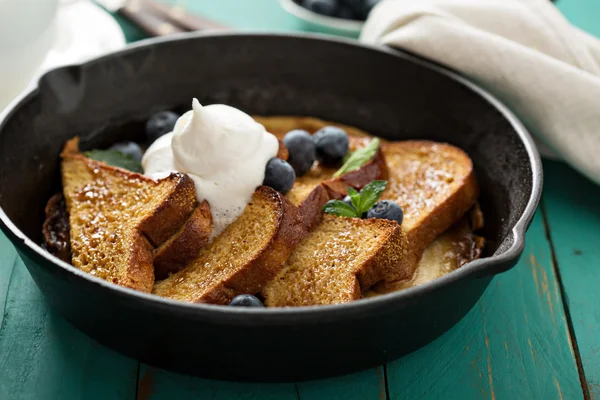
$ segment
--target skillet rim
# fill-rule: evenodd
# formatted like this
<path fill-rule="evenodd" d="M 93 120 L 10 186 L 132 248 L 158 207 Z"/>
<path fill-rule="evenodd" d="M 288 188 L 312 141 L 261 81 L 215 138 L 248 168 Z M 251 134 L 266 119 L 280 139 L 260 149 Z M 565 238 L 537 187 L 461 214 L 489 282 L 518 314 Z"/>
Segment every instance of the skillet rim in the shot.
<path fill-rule="evenodd" d="M 162 312 L 166 311 L 190 318 L 247 326 L 293 324 L 322 321 L 332 322 L 360 315 L 367 311 L 381 312 L 393 304 L 413 301 L 461 280 L 473 279 L 506 271 L 515 265 L 505 266 L 517 261 L 524 249 L 526 231 L 534 216 L 541 196 L 543 175 L 541 158 L 529 132 L 513 113 L 490 93 L 453 71 L 409 53 L 391 48 L 360 43 L 354 40 L 318 34 L 300 33 L 278 33 L 256 32 L 252 33 L 224 32 L 205 33 L 192 32 L 171 35 L 167 37 L 144 39 L 117 51 L 77 64 L 70 64 L 50 70 L 42 75 L 0 113 L 0 135 L 7 120 L 18 111 L 22 104 L 33 98 L 39 91 L 38 83 L 44 76 L 57 70 L 94 64 L 107 59 L 132 53 L 140 49 L 177 41 L 191 41 L 222 37 L 233 37 L 272 38 L 328 42 L 335 45 L 357 47 L 363 50 L 382 52 L 394 57 L 405 59 L 417 65 L 448 77 L 474 92 L 496 109 L 513 127 L 523 144 L 528 156 L 532 178 L 531 191 L 525 209 L 502 243 L 511 242 L 510 246 L 501 253 L 475 260 L 437 279 L 415 287 L 343 304 L 259 309 L 196 303 L 185 303 L 137 291 L 116 285 L 86 273 L 53 256 L 26 236 L 8 217 L 0 206 L 0 228 L 16 247 L 40 266 L 47 268 L 47 263 L 65 270 L 76 278 L 99 285 L 101 290 L 125 299 Z"/>

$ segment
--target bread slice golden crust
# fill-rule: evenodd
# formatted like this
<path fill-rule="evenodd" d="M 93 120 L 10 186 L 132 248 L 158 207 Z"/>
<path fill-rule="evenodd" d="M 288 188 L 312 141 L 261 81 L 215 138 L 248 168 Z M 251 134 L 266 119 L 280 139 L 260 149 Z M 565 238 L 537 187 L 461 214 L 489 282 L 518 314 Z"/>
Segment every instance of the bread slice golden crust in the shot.
<path fill-rule="evenodd" d="M 400 226 L 394 221 L 375 219 L 361 219 L 340 217 L 325 215 L 322 221 L 299 245 L 289 258 L 283 269 L 261 292 L 267 306 L 278 307 L 344 303 L 361 298 L 361 293 L 380 281 L 387 279 L 397 279 L 405 274 L 406 268 L 404 264 L 408 243 Z"/>
<path fill-rule="evenodd" d="M 154 250 L 154 261 L 155 275 L 156 279 L 164 279 L 170 274 L 178 271 L 184 267 L 197 256 L 202 246 L 210 240 L 212 229 L 212 217 L 210 208 L 207 201 L 203 201 L 192 213 L 188 219 L 175 234 L 160 246 Z"/>
<path fill-rule="evenodd" d="M 402 207 L 404 214 L 402 226 L 410 243 L 410 253 L 415 267 L 424 249 L 437 237 L 448 229 L 471 209 L 476 202 L 479 192 L 472 161 L 464 151 L 448 144 L 426 141 L 385 142 L 383 149 L 390 173 L 387 190 L 382 194 L 381 199 L 393 200 Z"/>
<path fill-rule="evenodd" d="M 424 250 L 414 274 L 408 279 L 391 282 L 377 284 L 369 291 L 363 294 L 365 298 L 417 286 L 431 281 L 451 272 L 480 257 L 482 253 L 485 242 L 484 238 L 472 232 L 482 227 L 482 215 L 477 205 L 471 212 L 456 223 L 447 231 L 437 238 Z"/>
<path fill-rule="evenodd" d="M 201 250 L 197 258 L 183 269 L 155 285 L 153 293 L 165 297 L 188 302 L 204 302 L 216 304 L 227 304 L 238 294 L 255 294 L 279 272 L 292 251 L 298 244 L 305 234 L 299 210 L 279 193 L 268 187 L 260 186 L 256 191 L 252 199 L 240 217 L 230 225 L 206 247 Z"/>
<path fill-rule="evenodd" d="M 71 261 L 74 266 L 101 278 L 126 287 L 147 292 L 151 291 L 154 281 L 153 255 L 154 247 L 160 245 L 179 230 L 196 207 L 197 203 L 194 185 L 190 178 L 183 174 L 173 174 L 163 180 L 155 181 L 142 175 L 90 159 L 79 152 L 77 137 L 67 142 L 61 155 L 62 159 L 61 167 L 63 188 L 69 219 L 72 256 Z"/>

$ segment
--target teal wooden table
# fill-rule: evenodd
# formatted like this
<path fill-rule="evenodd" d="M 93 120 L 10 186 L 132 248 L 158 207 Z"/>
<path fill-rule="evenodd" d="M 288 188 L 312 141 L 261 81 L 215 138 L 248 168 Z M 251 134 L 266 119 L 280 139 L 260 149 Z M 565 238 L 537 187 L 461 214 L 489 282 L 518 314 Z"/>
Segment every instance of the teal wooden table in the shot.
<path fill-rule="evenodd" d="M 187 377 L 151 367 L 117 354 L 86 337 L 50 309 L 8 240 L 0 234 L 0 377 L 0 399 L 239 399 L 345 399 L 589 399 L 600 398 L 600 215 L 600 189 L 564 164 L 546 161 L 545 166 L 545 186 L 541 205 L 527 235 L 527 243 L 521 262 L 512 270 L 495 278 L 480 301 L 460 323 L 433 343 L 405 357 L 380 367 L 340 378 L 293 384 L 239 384 Z M 197 11 L 241 29 L 302 31 L 302 25 L 279 9 L 276 0 L 199 0 L 187 2 Z M 600 3 L 596 0 L 563 0 L 558 4 L 567 17 L 583 28 L 600 36 Z M 141 38 L 141 33 L 124 24 L 129 41 Z"/>

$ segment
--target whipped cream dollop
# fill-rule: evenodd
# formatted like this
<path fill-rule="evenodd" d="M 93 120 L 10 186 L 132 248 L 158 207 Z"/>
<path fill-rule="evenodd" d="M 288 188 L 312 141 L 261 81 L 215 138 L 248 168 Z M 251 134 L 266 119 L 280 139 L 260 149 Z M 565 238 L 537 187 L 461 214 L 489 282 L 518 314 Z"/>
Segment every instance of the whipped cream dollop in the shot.
<path fill-rule="evenodd" d="M 210 206 L 213 220 L 213 237 L 217 235 L 238 217 L 250 201 L 255 190 L 264 181 L 266 163 L 277 155 L 279 144 L 277 138 L 247 114 L 235 108 L 220 104 L 202 106 L 196 98 L 192 103 L 192 109 L 179 118 L 172 132 L 160 137 L 148 148 L 142 160 L 144 174 L 154 179 L 161 179 L 173 172 L 182 172 L 187 174 L 195 183 L 197 197 L 199 201 L 207 200 Z"/>

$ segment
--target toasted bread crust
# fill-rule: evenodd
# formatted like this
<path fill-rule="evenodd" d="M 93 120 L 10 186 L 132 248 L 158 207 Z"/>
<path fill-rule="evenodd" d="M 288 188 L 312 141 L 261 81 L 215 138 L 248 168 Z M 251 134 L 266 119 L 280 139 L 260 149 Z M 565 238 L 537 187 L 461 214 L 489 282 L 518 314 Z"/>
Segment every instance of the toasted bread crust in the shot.
<path fill-rule="evenodd" d="M 427 247 L 419 261 L 419 265 L 414 274 L 406 279 L 401 279 L 390 282 L 382 281 L 373 286 L 372 290 L 364 294 L 365 298 L 381 294 L 409 288 L 428 282 L 454 270 L 480 257 L 485 243 L 485 239 L 473 233 L 474 227 L 482 227 L 482 217 L 477 205 L 469 213 L 455 224 L 447 231 L 437 238 Z"/>
<path fill-rule="evenodd" d="M 172 179 L 176 180 L 176 185 L 172 192 L 164 202 L 150 215 L 140 222 L 140 229 L 154 246 L 159 246 L 173 236 L 188 219 L 198 204 L 195 192 L 195 185 L 189 176 L 185 174 L 172 174 L 167 179 Z"/>
<path fill-rule="evenodd" d="M 479 190 L 472 162 L 468 155 L 462 150 L 449 144 L 426 141 L 404 141 L 402 142 L 390 142 L 383 145 L 383 152 L 389 157 L 404 157 L 404 154 L 429 156 L 432 154 L 441 155 L 443 161 L 456 167 L 447 185 L 443 179 L 433 182 L 431 187 L 426 190 L 418 186 L 414 187 L 410 186 L 420 184 L 419 180 L 428 180 L 416 172 L 408 177 L 404 177 L 399 181 L 391 183 L 380 199 L 390 199 L 396 201 L 406 211 L 403 226 L 410 244 L 410 251 L 407 256 L 415 269 L 423 251 L 433 240 L 448 229 L 468 212 L 475 203 L 479 194 Z M 415 212 L 410 208 L 418 201 L 412 201 L 411 195 L 431 199 L 434 195 L 438 196 L 432 209 Z M 435 175 L 436 167 L 429 164 L 426 159 L 417 167 L 424 173 L 425 177 Z M 397 198 L 393 192 L 402 186 L 404 192 L 409 194 L 402 198 Z"/>
<path fill-rule="evenodd" d="M 276 223 L 273 231 L 268 233 L 271 237 L 258 249 L 254 250 L 250 257 L 241 268 L 225 265 L 219 275 L 219 281 L 213 282 L 210 275 L 207 282 L 194 282 L 194 286 L 198 287 L 203 286 L 202 290 L 191 293 L 180 283 L 187 278 L 191 279 L 189 275 L 191 270 L 205 268 L 203 254 L 184 269 L 154 286 L 154 293 L 162 296 L 190 302 L 204 302 L 218 304 L 227 304 L 238 294 L 257 294 L 264 285 L 274 277 L 280 270 L 292 251 L 305 235 L 302 218 L 298 209 L 279 193 L 268 187 L 262 186 L 255 192 L 252 203 L 260 201 L 268 205 L 270 212 L 274 214 Z M 220 238 L 218 236 L 213 243 L 212 252 L 218 252 L 217 246 Z M 230 230 L 226 229 L 221 235 L 226 235 Z M 249 205 L 244 212 L 249 212 Z M 224 236 L 222 240 L 228 239 Z"/>
<path fill-rule="evenodd" d="M 322 207 L 331 199 L 334 198 L 338 199 L 342 197 L 332 197 L 325 186 L 323 184 L 319 184 L 308 196 L 306 199 L 301 202 L 298 208 L 303 221 L 303 225 L 306 231 L 311 231 L 320 222 L 323 215 Z"/>
<path fill-rule="evenodd" d="M 177 231 L 194 209 L 197 203 L 193 182 L 185 174 L 173 174 L 159 181 L 155 181 L 142 175 L 93 160 L 80 153 L 78 147 L 78 138 L 67 141 L 62 154 L 62 168 L 63 188 L 71 231 L 72 265 L 119 285 L 150 293 L 154 283 L 153 251 L 155 245 L 161 244 Z M 126 219 L 131 212 L 135 219 Z M 133 196 L 124 195 L 132 190 Z M 96 217 L 103 223 L 95 222 Z"/>
<path fill-rule="evenodd" d="M 362 292 L 368 289 L 376 283 L 387 278 L 405 276 L 407 271 L 404 259 L 407 250 L 408 242 L 399 224 L 394 221 L 375 219 L 363 219 L 340 217 L 326 215 L 321 225 L 302 242 L 288 260 L 283 269 L 261 292 L 267 306 L 279 307 L 342 303 L 360 299 Z M 369 241 L 367 248 L 362 248 L 360 243 L 352 244 L 346 237 L 351 231 Z"/>
<path fill-rule="evenodd" d="M 254 294 L 260 292 L 263 287 L 277 275 L 293 250 L 305 235 L 301 216 L 298 209 L 283 196 L 276 193 L 265 193 L 278 203 L 274 211 L 278 213 L 279 226 L 275 234 L 268 244 L 247 264 L 245 268 L 221 282 L 221 287 L 207 294 L 203 301 L 218 304 L 228 304 L 236 295 L 249 293 Z M 262 186 L 259 190 L 264 190 Z"/>
<path fill-rule="evenodd" d="M 380 247 L 376 253 L 357 270 L 356 275 L 358 281 L 363 292 L 370 288 L 378 282 L 383 281 L 392 281 L 407 278 L 412 275 L 413 269 L 407 257 L 410 245 L 405 234 L 399 225 L 395 221 L 371 219 L 379 224 L 388 223 L 389 227 L 386 235 L 380 239 Z"/>
<path fill-rule="evenodd" d="M 148 293 L 152 291 L 155 278 L 153 264 L 153 246 L 141 232 L 135 232 L 132 236 L 131 244 L 129 249 L 130 253 L 127 263 L 125 273 L 120 276 L 118 282 L 113 282 L 122 286 Z"/>
<path fill-rule="evenodd" d="M 177 233 L 176 233 L 159 247 L 154 250 L 154 266 L 156 279 L 164 279 L 170 274 L 178 271 L 184 267 L 196 257 L 202 247 L 209 241 L 212 230 L 212 217 L 210 208 L 207 201 L 203 201 L 193 212 Z"/>

